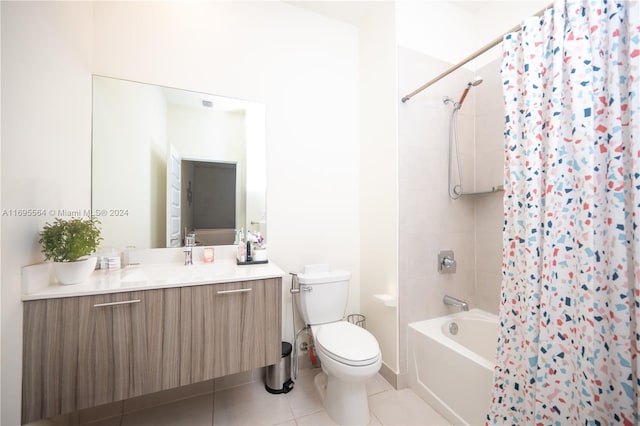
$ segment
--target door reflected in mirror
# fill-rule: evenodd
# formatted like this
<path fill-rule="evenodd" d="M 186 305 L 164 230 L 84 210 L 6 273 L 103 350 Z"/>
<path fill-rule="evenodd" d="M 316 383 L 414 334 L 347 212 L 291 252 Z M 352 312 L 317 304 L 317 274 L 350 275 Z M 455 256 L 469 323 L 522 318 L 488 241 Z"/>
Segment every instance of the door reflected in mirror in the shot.
<path fill-rule="evenodd" d="M 100 219 L 104 240 L 101 247 L 125 248 L 129 247 L 144 248 L 175 247 L 183 245 L 185 231 L 195 231 L 197 243 L 203 245 L 224 245 L 233 243 L 234 230 L 238 228 L 251 229 L 266 235 L 266 175 L 265 106 L 259 103 L 99 76 L 93 76 L 92 210 Z"/>

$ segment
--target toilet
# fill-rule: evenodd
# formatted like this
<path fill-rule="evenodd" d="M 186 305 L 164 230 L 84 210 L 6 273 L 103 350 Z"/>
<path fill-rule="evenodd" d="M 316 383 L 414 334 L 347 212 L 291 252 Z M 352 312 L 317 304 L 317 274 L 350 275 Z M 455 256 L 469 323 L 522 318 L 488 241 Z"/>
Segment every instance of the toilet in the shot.
<path fill-rule="evenodd" d="M 303 272 L 297 275 L 300 287 L 299 307 L 305 323 L 311 327 L 315 351 L 321 363 L 322 371 L 313 379 L 328 413 L 339 425 L 366 425 L 369 421 L 369 414 L 366 381 L 377 374 L 381 366 L 382 358 L 379 346 L 375 337 L 365 329 L 344 320 L 348 297 L 349 282 L 351 274 L 345 271 L 332 271 L 327 264 L 305 265 Z"/>

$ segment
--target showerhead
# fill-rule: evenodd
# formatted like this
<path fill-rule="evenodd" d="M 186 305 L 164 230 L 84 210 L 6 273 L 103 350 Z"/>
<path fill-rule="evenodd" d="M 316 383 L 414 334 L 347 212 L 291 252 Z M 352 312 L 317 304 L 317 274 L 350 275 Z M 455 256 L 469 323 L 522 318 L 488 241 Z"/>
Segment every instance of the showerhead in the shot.
<path fill-rule="evenodd" d="M 464 101 L 471 87 L 474 87 L 480 85 L 483 81 L 482 77 L 478 76 L 476 76 L 472 81 L 468 82 L 467 87 L 465 88 L 461 97 L 457 104 L 457 108 L 458 110 L 461 108 Z"/>
<path fill-rule="evenodd" d="M 480 85 L 483 81 L 483 78 L 479 76 L 476 76 L 473 80 L 468 83 L 468 87 L 476 86 Z"/>

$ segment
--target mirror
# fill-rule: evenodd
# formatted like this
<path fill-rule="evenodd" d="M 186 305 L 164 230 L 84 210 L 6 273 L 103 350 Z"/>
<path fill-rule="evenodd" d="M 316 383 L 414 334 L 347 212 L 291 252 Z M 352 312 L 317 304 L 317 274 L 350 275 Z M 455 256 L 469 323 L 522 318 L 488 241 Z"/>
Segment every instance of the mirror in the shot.
<path fill-rule="evenodd" d="M 93 76 L 92 168 L 92 212 L 100 219 L 104 240 L 100 246 L 107 248 L 157 248 L 183 245 L 185 231 L 196 231 L 196 243 L 202 245 L 224 245 L 233 243 L 235 229 L 242 227 L 266 235 L 266 174 L 265 107 L 259 103 L 100 76 Z"/>

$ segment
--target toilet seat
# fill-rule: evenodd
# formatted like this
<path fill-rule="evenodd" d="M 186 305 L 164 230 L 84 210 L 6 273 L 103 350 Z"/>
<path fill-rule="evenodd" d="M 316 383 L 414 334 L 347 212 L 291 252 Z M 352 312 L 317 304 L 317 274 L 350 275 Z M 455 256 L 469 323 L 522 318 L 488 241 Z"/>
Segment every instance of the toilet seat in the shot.
<path fill-rule="evenodd" d="M 364 366 L 376 363 L 380 357 L 380 351 L 377 340 L 371 333 L 360 327 L 345 321 L 330 323 L 315 327 L 313 331 L 318 352 L 319 352 L 334 360 L 343 364 L 354 366 Z"/>

